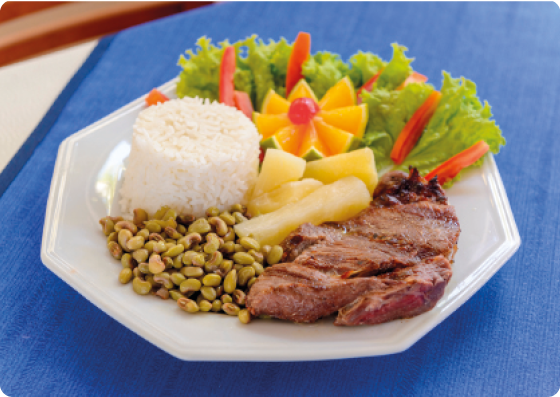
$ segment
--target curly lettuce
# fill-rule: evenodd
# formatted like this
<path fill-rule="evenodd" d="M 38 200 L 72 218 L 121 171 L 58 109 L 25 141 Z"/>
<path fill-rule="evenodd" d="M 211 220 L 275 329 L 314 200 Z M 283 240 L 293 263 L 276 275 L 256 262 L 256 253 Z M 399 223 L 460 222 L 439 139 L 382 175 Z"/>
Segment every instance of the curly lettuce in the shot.
<path fill-rule="evenodd" d="M 369 112 L 369 122 L 365 133 L 363 139 L 362 145 L 370 147 L 374 153 L 377 169 L 381 170 L 394 165 L 389 155 L 398 136 L 403 128 L 415 112 L 430 94 L 434 90 L 431 85 L 423 83 L 414 83 L 406 86 L 401 90 L 392 90 L 376 87 L 370 92 L 365 91 L 362 95 L 362 99 L 363 103 L 367 104 Z"/>
<path fill-rule="evenodd" d="M 348 75 L 356 88 L 359 88 L 367 82 L 388 64 L 375 54 L 360 51 L 349 58 L 349 61 L 351 66 Z"/>
<path fill-rule="evenodd" d="M 180 79 L 176 89 L 177 94 L 180 98 L 186 96 L 195 97 L 208 98 L 212 100 L 218 100 L 219 94 L 219 82 L 220 64 L 225 46 L 215 46 L 211 44 L 211 39 L 204 36 L 197 40 L 196 44 L 198 48 L 196 52 L 189 49 L 186 52 L 187 57 L 181 55 L 178 63 L 183 69 L 179 76 Z"/>
<path fill-rule="evenodd" d="M 394 165 L 389 156 L 393 146 L 401 130 L 416 110 L 433 90 L 433 86 L 426 84 L 409 84 L 401 90 L 397 90 L 412 72 L 410 64 L 414 59 L 405 56 L 406 47 L 393 43 L 393 55 L 391 60 L 387 63 L 377 59 L 368 54 L 356 54 L 354 61 L 355 66 L 361 65 L 360 70 L 369 72 L 362 75 L 362 84 L 366 82 L 374 75 L 381 71 L 370 92 L 364 90 L 361 94 L 361 101 L 368 105 L 369 115 L 369 122 L 362 142 L 363 146 L 370 147 L 374 153 L 378 170 L 382 170 Z"/>
<path fill-rule="evenodd" d="M 213 45 L 210 40 L 204 36 L 198 39 L 196 52 L 190 49 L 186 51 L 186 56 L 181 55 L 178 63 L 183 69 L 179 76 L 179 82 L 176 90 L 178 97 L 197 96 L 214 100 L 218 100 L 219 94 L 219 85 L 220 63 L 225 47 L 232 45 L 236 48 L 236 69 L 234 77 L 234 85 L 236 90 L 247 92 L 255 105 L 261 103 L 269 89 L 274 89 L 281 95 L 285 95 L 285 84 L 287 65 L 292 47 L 284 38 L 277 42 L 270 40 L 267 44 L 254 35 L 246 39 L 231 44 L 227 41 L 222 42 L 217 46 Z"/>
<path fill-rule="evenodd" d="M 285 86 L 288 62 L 292 51 L 293 45 L 288 43 L 284 38 L 281 38 L 271 55 L 270 61 L 272 74 L 274 78 L 275 90 L 278 94 L 284 97 L 286 96 L 286 90 Z"/>
<path fill-rule="evenodd" d="M 401 85 L 412 72 L 412 68 L 409 64 L 415 59 L 411 58 L 407 58 L 404 53 L 408 49 L 393 42 L 392 46 L 393 48 L 393 55 L 391 60 L 383 70 L 380 75 L 375 84 L 374 87 L 383 88 L 389 90 L 394 90 Z"/>
<path fill-rule="evenodd" d="M 259 106 L 270 89 L 274 89 L 281 95 L 285 95 L 285 78 L 288 60 L 291 53 L 292 46 L 287 44 L 283 39 L 277 43 L 271 39 L 267 45 L 261 40 L 254 37 L 247 40 L 245 44 L 248 48 L 248 55 L 247 60 L 253 75 L 255 84 L 254 100 Z"/>
<path fill-rule="evenodd" d="M 416 145 L 399 168 L 404 169 L 410 165 L 418 168 L 421 174 L 426 174 L 453 156 L 468 148 L 480 140 L 484 140 L 489 146 L 492 153 L 497 154 L 501 148 L 506 142 L 499 127 L 492 118 L 491 108 L 487 102 L 482 103 L 476 95 L 476 83 L 463 77 L 459 78 L 452 78 L 449 73 L 443 71 L 442 96 L 438 107 Z M 472 167 L 480 166 L 484 159 L 480 159 Z M 452 182 L 457 181 L 460 177 L 460 173 Z"/>

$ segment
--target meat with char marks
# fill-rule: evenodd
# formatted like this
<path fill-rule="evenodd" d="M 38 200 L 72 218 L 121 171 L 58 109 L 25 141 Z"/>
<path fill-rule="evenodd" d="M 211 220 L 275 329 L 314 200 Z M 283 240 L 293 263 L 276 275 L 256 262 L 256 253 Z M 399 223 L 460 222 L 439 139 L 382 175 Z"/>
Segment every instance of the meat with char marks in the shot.
<path fill-rule="evenodd" d="M 448 205 L 444 192 L 435 179 L 427 183 L 413 168 L 408 176 L 399 172 L 392 172 L 382 178 L 375 191 L 371 205 L 355 217 L 343 222 L 330 222 L 318 225 L 303 224 L 283 241 L 284 254 L 283 263 L 269 267 L 257 280 L 248 294 L 247 305 L 254 316 L 264 314 L 296 322 L 312 322 L 339 311 L 335 325 L 376 324 L 394 319 L 411 317 L 432 309 L 441 297 L 452 274 L 450 264 L 455 252 L 460 228 L 453 206 Z"/>

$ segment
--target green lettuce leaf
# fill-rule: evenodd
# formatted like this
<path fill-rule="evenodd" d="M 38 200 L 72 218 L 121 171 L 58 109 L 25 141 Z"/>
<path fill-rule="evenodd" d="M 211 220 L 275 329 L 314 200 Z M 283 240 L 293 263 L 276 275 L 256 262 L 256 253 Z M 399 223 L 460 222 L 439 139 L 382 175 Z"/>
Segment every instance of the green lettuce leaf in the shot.
<path fill-rule="evenodd" d="M 247 50 L 246 43 L 249 40 L 254 40 L 255 35 L 243 41 L 239 41 L 233 44 L 236 50 L 236 70 L 234 76 L 234 86 L 236 90 L 246 92 L 253 101 L 254 101 L 255 84 L 253 74 L 250 68 L 246 54 Z"/>
<path fill-rule="evenodd" d="M 254 79 L 255 89 L 254 100 L 259 104 L 261 103 L 269 89 L 275 89 L 275 84 L 274 77 L 272 73 L 270 60 L 276 46 L 275 42 L 271 40 L 267 45 L 260 39 L 251 38 L 253 39 L 247 41 L 248 53 L 247 60 Z"/>
<path fill-rule="evenodd" d="M 278 94 L 284 97 L 286 96 L 286 91 L 285 86 L 288 62 L 292 51 L 293 45 L 288 43 L 284 38 L 281 38 L 271 55 L 270 61 L 272 74 L 274 78 L 275 90 Z"/>
<path fill-rule="evenodd" d="M 370 92 L 365 91 L 362 95 L 362 99 L 363 103 L 367 104 L 369 112 L 369 122 L 365 133 L 363 139 L 362 145 L 370 147 L 374 153 L 377 169 L 381 171 L 382 169 L 395 165 L 390 158 L 390 154 L 394 144 L 400 133 L 408 121 L 433 90 L 431 85 L 423 83 L 413 83 L 408 85 L 399 91 L 376 87 Z"/>
<path fill-rule="evenodd" d="M 368 52 L 359 51 L 359 52 L 353 55 L 349 60 L 351 67 L 348 73 L 349 77 L 353 83 L 355 88 L 360 88 L 383 68 L 388 64 L 376 55 Z"/>
<path fill-rule="evenodd" d="M 400 86 L 412 72 L 412 68 L 410 64 L 415 58 L 407 58 L 404 53 L 408 49 L 393 42 L 392 46 L 393 48 L 393 55 L 391 60 L 383 70 L 376 82 L 376 86 L 380 88 L 384 88 L 388 90 L 393 90 Z"/>
<path fill-rule="evenodd" d="M 186 56 L 180 56 L 179 65 L 183 68 L 177 88 L 178 97 L 188 96 L 192 97 L 197 96 L 214 100 L 219 100 L 219 82 L 220 64 L 225 46 L 233 45 L 236 49 L 236 69 L 234 77 L 235 90 L 247 92 L 255 105 L 261 103 L 269 89 L 274 89 L 281 95 L 285 95 L 285 80 L 288 60 L 291 53 L 292 46 L 283 39 L 277 42 L 270 40 L 268 45 L 254 35 L 246 39 L 231 44 L 227 41 L 221 42 L 218 46 L 214 46 L 208 38 L 202 37 L 196 42 L 197 47 L 196 52 L 192 50 L 186 50 Z"/>
<path fill-rule="evenodd" d="M 302 73 L 319 100 L 323 96 L 330 87 L 334 86 L 337 82 L 348 74 L 349 68 L 347 64 L 341 60 L 340 55 L 327 52 L 319 52 L 310 57 L 302 66 Z"/>
<path fill-rule="evenodd" d="M 224 49 L 223 46 L 218 47 L 211 44 L 211 40 L 204 36 L 197 40 L 197 48 L 196 52 L 189 49 L 186 52 L 187 57 L 181 55 L 178 64 L 184 69 L 180 74 L 180 79 L 176 89 L 177 95 L 181 98 L 185 96 L 207 98 L 213 100 L 218 100 L 219 94 L 219 82 L 220 64 Z"/>
<path fill-rule="evenodd" d="M 420 139 L 403 164 L 400 169 L 407 169 L 409 165 L 416 167 L 423 176 L 448 159 L 471 146 L 480 140 L 484 140 L 490 147 L 490 151 L 495 155 L 506 142 L 494 120 L 489 120 L 492 116 L 491 109 L 487 102 L 481 103 L 476 94 L 476 84 L 470 80 L 463 78 L 452 78 L 445 70 L 443 74 L 442 97 L 436 111 L 432 117 Z M 478 166 L 482 164 L 482 158 L 472 166 Z M 460 178 L 460 173 L 451 183 L 445 184 L 448 186 Z"/>

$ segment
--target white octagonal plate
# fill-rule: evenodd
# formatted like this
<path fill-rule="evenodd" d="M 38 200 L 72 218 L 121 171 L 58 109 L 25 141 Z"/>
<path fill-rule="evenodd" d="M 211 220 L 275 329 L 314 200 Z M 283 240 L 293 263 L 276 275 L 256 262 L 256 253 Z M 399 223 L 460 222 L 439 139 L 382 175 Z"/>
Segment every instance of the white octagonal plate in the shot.
<path fill-rule="evenodd" d="M 172 355 L 185 360 L 260 361 L 290 361 L 332 359 L 380 355 L 400 352 L 408 348 L 447 317 L 478 291 L 520 246 L 520 238 L 498 170 L 492 156 L 487 157 L 483 167 L 469 172 L 447 192 L 450 203 L 456 207 L 462 231 L 453 268 L 453 275 L 443 297 L 433 310 L 412 319 L 395 321 L 375 326 L 333 327 L 333 317 L 306 326 L 277 320 L 260 320 L 244 326 L 236 318 L 212 313 L 185 314 L 172 302 L 133 294 L 130 284 L 123 287 L 116 279 L 122 265 L 111 257 L 106 248 L 106 240 L 97 221 L 105 215 L 119 215 L 118 192 L 130 147 L 133 122 L 144 107 L 144 98 L 140 98 L 105 118 L 66 139 L 60 146 L 52 181 L 46 214 L 41 253 L 42 260 L 48 268 L 102 310 L 144 338 Z M 159 88 L 173 98 L 176 79 Z"/>

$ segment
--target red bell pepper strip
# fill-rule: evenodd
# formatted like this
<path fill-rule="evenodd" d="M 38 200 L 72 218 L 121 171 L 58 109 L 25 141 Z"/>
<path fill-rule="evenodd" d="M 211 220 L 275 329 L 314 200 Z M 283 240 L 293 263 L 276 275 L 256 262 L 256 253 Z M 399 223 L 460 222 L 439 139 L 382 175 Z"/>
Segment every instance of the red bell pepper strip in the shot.
<path fill-rule="evenodd" d="M 286 95 L 287 97 L 295 85 L 304 77 L 302 73 L 302 65 L 307 60 L 310 55 L 311 43 L 311 38 L 310 33 L 300 32 L 297 37 L 293 45 L 293 48 L 288 63 L 286 79 Z"/>
<path fill-rule="evenodd" d="M 488 144 L 485 141 L 481 140 L 470 147 L 457 154 L 446 161 L 425 176 L 425 179 L 430 180 L 435 176 L 437 176 L 438 181 L 441 185 L 452 179 L 463 169 L 473 164 L 485 154 L 490 149 Z"/>
<path fill-rule="evenodd" d="M 246 92 L 242 91 L 234 91 L 234 99 L 235 107 L 239 110 L 243 112 L 248 118 L 252 120 L 253 110 L 254 112 L 253 106 L 251 100 L 249 96 Z"/>
<path fill-rule="evenodd" d="M 377 80 L 383 70 L 384 69 L 381 69 L 362 86 L 357 92 L 357 100 L 358 104 L 362 104 L 361 94 L 363 90 L 370 91 L 372 90 L 374 84 Z"/>
<path fill-rule="evenodd" d="M 427 77 L 421 74 L 416 72 L 412 72 L 405 80 L 396 90 L 401 90 L 407 85 L 411 83 L 425 83 L 428 79 Z"/>
<path fill-rule="evenodd" d="M 155 88 L 150 91 L 150 92 L 145 99 L 147 105 L 150 106 L 155 105 L 158 103 L 163 103 L 169 100 L 169 98 Z"/>
<path fill-rule="evenodd" d="M 225 50 L 222 57 L 220 68 L 219 95 L 219 101 L 229 106 L 235 107 L 234 96 L 234 75 L 236 68 L 235 48 L 232 46 L 228 46 Z"/>
<path fill-rule="evenodd" d="M 405 80 L 396 90 L 401 90 L 407 85 L 411 83 L 425 83 L 428 79 L 427 77 L 421 74 L 416 72 L 412 72 Z M 359 105 L 362 101 L 360 95 L 363 90 L 371 91 L 375 82 L 376 82 L 383 70 L 382 68 L 381 70 L 366 82 L 357 92 L 357 100 Z"/>
<path fill-rule="evenodd" d="M 416 110 L 399 135 L 394 145 L 390 156 L 393 161 L 399 165 L 403 162 L 415 145 L 436 109 L 441 98 L 441 93 L 438 91 L 433 91 L 421 106 Z"/>

